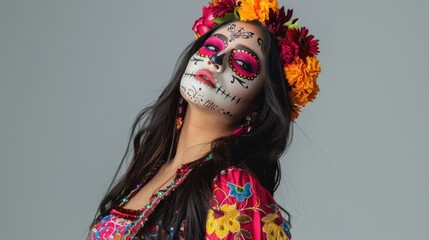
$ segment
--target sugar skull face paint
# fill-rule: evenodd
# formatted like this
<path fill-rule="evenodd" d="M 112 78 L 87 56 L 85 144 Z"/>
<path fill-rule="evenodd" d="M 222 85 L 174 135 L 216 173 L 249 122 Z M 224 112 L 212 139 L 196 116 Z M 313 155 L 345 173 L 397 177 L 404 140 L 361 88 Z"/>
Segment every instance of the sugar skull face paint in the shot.
<path fill-rule="evenodd" d="M 180 91 L 185 100 L 192 104 L 216 113 L 228 118 L 241 117 L 248 111 L 250 106 L 262 89 L 264 80 L 265 69 L 264 68 L 264 54 L 262 51 L 261 44 L 263 37 L 259 28 L 252 24 L 244 22 L 236 21 L 220 28 L 207 38 L 203 45 L 190 59 L 180 84 Z"/>

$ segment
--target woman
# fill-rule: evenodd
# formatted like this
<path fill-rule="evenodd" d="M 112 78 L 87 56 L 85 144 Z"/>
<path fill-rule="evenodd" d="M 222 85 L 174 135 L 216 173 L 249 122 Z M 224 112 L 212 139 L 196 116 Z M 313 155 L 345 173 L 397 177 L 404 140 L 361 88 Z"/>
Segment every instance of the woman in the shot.
<path fill-rule="evenodd" d="M 315 80 L 320 70 L 317 60 L 314 55 L 318 53 L 317 42 L 304 28 L 297 29 L 296 20 L 291 20 L 292 10 L 285 13 L 283 8 L 278 9 L 276 1 L 244 1 L 218 0 L 203 8 L 203 17 L 197 20 L 193 28 L 198 38 L 183 52 L 171 81 L 154 104 L 144 109 L 138 116 L 134 124 L 128 148 L 132 140 L 134 149 L 132 160 L 125 173 L 103 199 L 91 227 L 88 239 L 290 239 L 290 220 L 283 218 L 279 207 L 272 197 L 281 179 L 279 159 L 290 143 L 292 133 L 291 122 L 297 117 L 301 107 L 313 100 L 318 90 Z M 254 10 L 269 3 L 269 12 Z M 250 19 L 252 10 L 256 18 Z M 125 154 L 118 171 L 127 155 Z"/>

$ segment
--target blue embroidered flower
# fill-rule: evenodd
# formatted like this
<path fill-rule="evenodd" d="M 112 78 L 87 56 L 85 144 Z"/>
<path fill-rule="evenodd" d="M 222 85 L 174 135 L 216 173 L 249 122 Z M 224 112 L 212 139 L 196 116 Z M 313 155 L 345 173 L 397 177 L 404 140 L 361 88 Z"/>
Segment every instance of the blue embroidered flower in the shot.
<path fill-rule="evenodd" d="M 229 194 L 234 197 L 240 202 L 241 202 L 252 195 L 251 191 L 252 185 L 251 183 L 246 183 L 243 187 L 238 185 L 236 185 L 230 182 L 228 182 L 227 185 L 230 189 L 230 190 Z"/>
<path fill-rule="evenodd" d="M 287 221 L 285 221 L 287 220 L 283 218 L 283 223 L 282 225 L 283 229 L 285 232 L 289 237 L 290 239 L 290 227 Z"/>

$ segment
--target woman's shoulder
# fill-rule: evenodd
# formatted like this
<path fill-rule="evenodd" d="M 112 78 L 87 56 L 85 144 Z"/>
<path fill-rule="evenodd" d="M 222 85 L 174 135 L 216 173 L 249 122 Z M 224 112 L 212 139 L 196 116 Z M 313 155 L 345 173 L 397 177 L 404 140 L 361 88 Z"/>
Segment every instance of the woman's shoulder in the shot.
<path fill-rule="evenodd" d="M 222 170 L 217 174 L 213 180 L 214 185 L 224 185 L 231 186 L 231 184 L 240 185 L 254 186 L 256 185 L 262 187 L 257 177 L 251 172 L 242 168 L 235 166 L 231 166 L 227 168 Z"/>
<path fill-rule="evenodd" d="M 231 239 L 242 236 L 252 239 L 269 239 L 269 236 L 275 236 L 271 239 L 291 239 L 288 222 L 281 215 L 279 207 L 271 194 L 258 180 L 252 173 L 238 167 L 230 167 L 221 171 L 213 180 L 213 198 L 210 204 L 211 208 L 209 211 L 207 225 L 207 239 L 215 239 L 222 238 Z"/>
<path fill-rule="evenodd" d="M 235 175 L 243 175 L 256 178 L 251 172 L 240 167 L 236 166 L 230 166 L 220 171 L 220 172 L 216 177 L 215 179 L 224 177 L 222 178 L 229 177 Z"/>
<path fill-rule="evenodd" d="M 240 203 L 246 200 L 257 198 L 256 200 L 261 203 L 269 204 L 275 202 L 271 194 L 259 181 L 255 175 L 248 171 L 238 167 L 233 166 L 225 169 L 220 172 L 214 179 L 212 188 L 215 196 L 218 197 L 228 198 L 228 202 L 236 202 Z"/>

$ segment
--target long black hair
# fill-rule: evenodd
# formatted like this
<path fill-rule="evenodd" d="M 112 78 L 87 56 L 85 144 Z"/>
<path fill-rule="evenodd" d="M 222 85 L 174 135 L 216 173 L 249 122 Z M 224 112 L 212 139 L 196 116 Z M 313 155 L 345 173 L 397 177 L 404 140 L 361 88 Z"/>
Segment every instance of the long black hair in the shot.
<path fill-rule="evenodd" d="M 256 176 L 262 185 L 273 195 L 281 180 L 281 172 L 279 160 L 283 153 L 290 145 L 292 138 L 291 106 L 288 94 L 290 90 L 283 72 L 277 41 L 274 35 L 258 21 L 250 21 L 260 28 L 265 41 L 262 47 L 265 57 L 265 64 L 266 72 L 263 90 L 256 99 L 257 111 L 257 119 L 251 132 L 240 135 L 221 137 L 211 143 L 212 160 L 208 161 L 203 165 L 196 165 L 185 181 L 176 189 L 174 193 L 164 199 L 150 216 L 145 225 L 136 235 L 145 240 L 148 235 L 148 227 L 154 224 L 160 224 L 158 239 L 166 238 L 160 230 L 172 227 L 175 233 L 179 230 L 182 220 L 186 220 L 186 239 L 203 239 L 208 209 L 210 208 L 209 201 L 213 197 L 211 186 L 214 177 L 223 169 L 230 166 L 236 166 L 245 170 Z M 142 110 L 133 123 L 127 149 L 106 194 L 102 200 L 90 228 L 108 214 L 114 204 L 119 204 L 120 200 L 130 193 L 156 166 L 169 161 L 175 154 L 178 137 L 176 130 L 176 122 L 178 101 L 181 97 L 179 88 L 180 82 L 190 58 L 204 43 L 207 38 L 220 27 L 232 21 L 228 21 L 215 27 L 189 45 L 184 51 L 178 60 L 171 80 L 154 103 Z M 124 174 L 117 180 L 118 174 L 125 160 L 129 156 L 131 144 L 133 148 L 131 161 Z M 290 214 L 282 208 L 287 215 L 290 224 Z"/>

